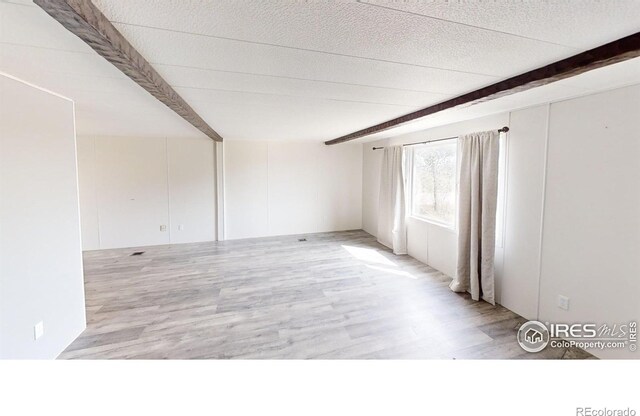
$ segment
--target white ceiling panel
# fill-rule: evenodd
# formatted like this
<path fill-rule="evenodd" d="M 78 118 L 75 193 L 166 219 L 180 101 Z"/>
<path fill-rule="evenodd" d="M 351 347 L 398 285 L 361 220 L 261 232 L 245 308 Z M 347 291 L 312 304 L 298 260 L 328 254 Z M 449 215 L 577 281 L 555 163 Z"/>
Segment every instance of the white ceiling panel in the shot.
<path fill-rule="evenodd" d="M 458 94 L 474 89 L 478 85 L 485 85 L 498 81 L 499 77 L 468 74 L 458 72 L 418 67 L 411 67 L 385 62 L 371 62 L 344 57 L 327 55 L 321 56 L 314 55 L 312 59 L 297 58 L 289 61 L 288 65 L 284 62 L 285 56 L 274 65 L 261 65 L 249 56 L 248 63 L 239 68 L 240 61 L 231 61 L 230 67 L 223 68 L 220 61 L 216 62 L 214 68 L 187 66 L 180 64 L 167 64 L 160 61 L 151 61 L 155 68 L 172 83 L 171 76 L 166 68 L 174 67 L 179 68 L 196 69 L 213 73 L 230 73 L 267 78 L 277 78 L 290 79 L 315 83 L 328 83 L 404 90 L 437 94 Z M 274 59 L 267 54 L 268 59 Z"/>
<path fill-rule="evenodd" d="M 556 44 L 560 44 L 586 50 L 640 31 L 640 0 L 573 0 L 537 1 L 531 0 L 517 1 L 511 0 L 475 1 L 415 1 L 393 0 L 359 0 L 363 4 L 398 12 L 404 12 L 423 17 L 428 20 L 437 19 L 450 22 L 455 22 L 479 28 L 511 34 Z"/>
<path fill-rule="evenodd" d="M 88 54 L 16 45 L 0 44 L 0 63 L 4 71 L 9 73 L 28 72 L 50 72 L 73 75 L 80 75 L 97 78 L 106 78 L 124 80 L 130 80 L 116 68 L 109 64 L 101 57 L 96 54 Z"/>
<path fill-rule="evenodd" d="M 57 51 L 48 49 L 32 48 L 13 45 L 1 45 L 0 50 L 0 61 L 3 71 L 14 74 L 19 73 L 23 75 L 28 73 L 30 82 L 36 83 L 38 79 L 47 76 L 49 80 L 70 83 L 66 87 L 82 87 L 109 89 L 116 83 L 125 87 L 127 91 L 131 91 L 131 80 L 114 67 L 112 71 L 105 68 L 105 60 L 100 56 Z M 69 77 L 79 77 L 88 79 L 85 85 L 73 85 L 74 78 Z"/>
<path fill-rule="evenodd" d="M 1 2 L 0 7 L 0 71 L 4 72 L 72 99 L 75 103 L 78 135 L 136 135 L 148 137 L 187 136 L 199 136 L 200 132 L 141 88 L 41 10 L 32 4 L 20 4 Z"/>
<path fill-rule="evenodd" d="M 213 72 L 190 68 L 159 66 L 162 76 L 170 80 L 173 88 L 191 90 L 206 90 L 271 95 L 285 98 L 294 97 L 322 100 L 355 102 L 359 103 L 391 105 L 407 107 L 425 106 L 440 101 L 452 96 L 448 94 L 441 94 L 393 88 L 375 87 L 329 82 L 313 82 L 289 78 L 257 76 L 227 72 Z"/>
<path fill-rule="evenodd" d="M 269 139 L 326 140 L 373 125 L 532 69 L 640 30 L 640 1 L 630 0 L 534 2 L 501 0 L 489 2 L 357 1 L 144 0 L 92 0 L 173 87 L 225 139 Z M 0 70 L 65 95 L 76 101 L 78 134 L 156 136 L 197 136 L 202 134 L 142 89 L 28 0 L 0 0 Z M 640 64 L 634 60 L 503 99 L 445 112 L 401 128 L 400 132 L 468 118 L 583 94 L 599 89 L 640 82 Z"/>
<path fill-rule="evenodd" d="M 410 89 L 412 84 L 415 90 L 439 93 L 450 93 L 446 87 L 430 80 L 430 76 L 435 76 L 435 80 L 444 80 L 451 86 L 462 83 L 468 86 L 495 81 L 497 77 L 484 76 L 440 70 L 436 71 L 420 67 L 409 67 L 410 81 L 401 82 L 407 66 L 389 62 L 367 61 L 352 57 L 318 53 L 249 43 L 241 43 L 181 33 L 136 27 L 117 25 L 124 35 L 153 65 L 166 65 L 205 69 L 213 69 L 245 73 L 273 75 L 306 79 L 377 85 Z"/>
<path fill-rule="evenodd" d="M 3 2 L 0 6 L 0 11 L 2 18 L 2 24 L 0 24 L 0 38 L 3 43 L 44 47 L 52 49 L 65 50 L 89 53 L 95 53 L 92 49 L 73 34 L 65 30 L 59 30 L 62 26 L 32 3 L 23 3 Z"/>
<path fill-rule="evenodd" d="M 404 134 L 423 130 L 460 121 L 472 119 L 534 106 L 547 103 L 557 102 L 602 91 L 633 84 L 640 84 L 640 57 L 591 71 L 568 79 L 497 99 L 481 103 L 453 108 L 434 114 L 395 128 L 369 136 L 360 141 L 367 142 L 393 137 Z"/>
<path fill-rule="evenodd" d="M 575 53 L 575 48 L 541 42 L 511 35 L 405 13 L 400 13 L 355 2 L 319 2 L 287 1 L 262 3 L 253 1 L 223 1 L 145 0 L 132 2 L 124 0 L 103 0 L 97 2 L 108 18 L 119 23 L 115 26 L 146 56 L 154 60 L 158 59 L 153 43 L 162 43 L 170 33 L 186 47 L 201 48 L 208 46 L 205 53 L 212 59 L 215 55 L 226 56 L 225 49 L 251 52 L 262 48 L 268 55 L 277 54 L 277 49 L 315 54 L 321 53 L 370 60 L 421 66 L 488 75 L 507 76 L 534 68 L 542 62 L 547 63 Z M 198 46 L 190 46 L 187 34 L 193 34 L 191 41 Z M 296 63 L 285 59 L 284 64 Z"/>
<path fill-rule="evenodd" d="M 611 89 L 627 85 L 635 84 L 640 82 L 640 58 L 636 58 L 595 70 L 584 73 L 577 76 L 560 81 L 560 83 L 564 85 L 595 90 Z"/>
<path fill-rule="evenodd" d="M 219 91 L 177 89 L 179 92 L 201 116 L 215 125 L 222 126 L 219 130 L 220 134 L 231 139 L 286 140 L 298 140 L 302 137 L 308 140 L 328 140 L 338 135 L 345 134 L 364 125 L 370 125 L 383 118 L 392 118 L 419 109 L 393 106 L 312 99 L 301 97 L 283 97 L 257 94 L 242 94 Z M 226 126 L 244 125 L 242 132 L 238 133 L 236 129 L 224 130 Z"/>

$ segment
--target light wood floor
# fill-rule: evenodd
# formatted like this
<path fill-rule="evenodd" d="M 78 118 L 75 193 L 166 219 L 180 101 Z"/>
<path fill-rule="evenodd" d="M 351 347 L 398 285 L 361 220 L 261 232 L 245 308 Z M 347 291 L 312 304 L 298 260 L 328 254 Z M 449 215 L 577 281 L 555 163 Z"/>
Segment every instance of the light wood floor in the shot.
<path fill-rule="evenodd" d="M 354 358 L 423 358 L 446 359 L 482 358 L 589 358 L 588 354 L 579 350 L 548 349 L 538 354 L 525 353 L 516 342 L 516 329 L 526 320 L 503 307 L 471 301 L 467 295 L 455 294 L 448 289 L 449 277 L 407 256 L 395 256 L 362 230 L 308 235 L 85 252 L 84 257 L 88 327 L 59 358 Z M 133 251 L 146 251 L 142 256 L 129 256 Z"/>

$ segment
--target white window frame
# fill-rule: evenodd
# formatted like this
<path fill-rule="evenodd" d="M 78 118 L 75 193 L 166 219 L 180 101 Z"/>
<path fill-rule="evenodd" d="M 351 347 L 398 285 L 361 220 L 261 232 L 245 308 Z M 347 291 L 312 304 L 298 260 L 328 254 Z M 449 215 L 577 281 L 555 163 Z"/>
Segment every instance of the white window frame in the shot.
<path fill-rule="evenodd" d="M 408 192 L 409 196 L 408 200 L 409 208 L 409 217 L 456 232 L 458 227 L 457 220 L 458 204 L 459 170 L 459 144 L 456 137 L 451 139 L 443 140 L 430 143 L 429 142 L 411 146 L 415 149 L 423 148 L 429 146 L 431 147 L 444 144 L 450 141 L 456 141 L 455 166 L 455 191 L 454 218 L 452 223 L 447 223 L 436 219 L 421 215 L 415 214 L 413 209 L 414 187 L 414 167 L 415 151 L 410 152 L 411 157 L 407 164 L 408 172 L 407 172 L 409 187 Z"/>

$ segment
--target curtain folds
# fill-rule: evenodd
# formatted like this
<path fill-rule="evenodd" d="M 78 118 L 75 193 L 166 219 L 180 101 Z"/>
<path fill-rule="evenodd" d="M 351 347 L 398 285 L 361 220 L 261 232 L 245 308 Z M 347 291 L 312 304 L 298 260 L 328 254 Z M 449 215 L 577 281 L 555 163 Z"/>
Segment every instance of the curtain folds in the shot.
<path fill-rule="evenodd" d="M 496 130 L 465 135 L 459 138 L 459 161 L 458 222 L 458 255 L 456 275 L 449 287 L 456 292 L 470 292 L 474 300 L 482 299 L 495 305 L 494 278 L 495 234 L 498 179 L 499 147 L 499 134 Z"/>
<path fill-rule="evenodd" d="M 395 255 L 407 254 L 407 245 L 405 184 L 403 164 L 403 146 L 387 146 L 384 150 L 380 181 L 378 220 L 378 242 L 392 249 Z"/>

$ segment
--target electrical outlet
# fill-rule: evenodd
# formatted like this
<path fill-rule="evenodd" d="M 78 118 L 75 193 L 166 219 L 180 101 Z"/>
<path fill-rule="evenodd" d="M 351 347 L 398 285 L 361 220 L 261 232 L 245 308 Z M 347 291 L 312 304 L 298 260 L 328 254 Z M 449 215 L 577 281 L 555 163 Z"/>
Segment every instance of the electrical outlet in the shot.
<path fill-rule="evenodd" d="M 569 298 L 565 296 L 561 295 L 558 295 L 557 302 L 557 306 L 561 309 L 565 310 L 569 310 Z"/>
<path fill-rule="evenodd" d="M 165 225 L 160 225 L 160 230 L 161 232 L 165 232 L 167 230 L 167 226 Z"/>
<path fill-rule="evenodd" d="M 180 224 L 179 226 L 178 224 L 178 229 L 179 231 L 183 231 L 184 229 L 184 225 Z"/>
<path fill-rule="evenodd" d="M 34 327 L 34 340 L 37 340 L 43 335 L 44 331 L 43 321 L 39 321 Z"/>

